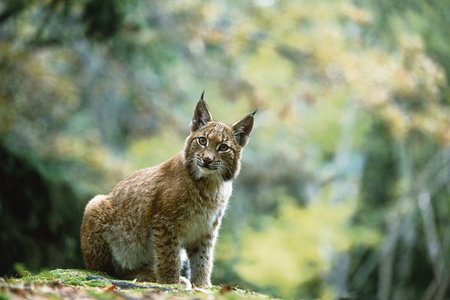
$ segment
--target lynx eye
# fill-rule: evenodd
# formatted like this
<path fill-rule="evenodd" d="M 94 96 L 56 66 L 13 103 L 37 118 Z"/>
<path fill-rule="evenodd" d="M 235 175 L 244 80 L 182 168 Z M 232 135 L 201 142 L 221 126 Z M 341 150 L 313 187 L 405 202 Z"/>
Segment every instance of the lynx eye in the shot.
<path fill-rule="evenodd" d="M 221 151 L 227 151 L 229 148 L 230 147 L 226 144 L 223 143 L 219 145 L 218 150 Z"/>
<path fill-rule="evenodd" d="M 204 137 L 199 137 L 197 140 L 200 145 L 205 146 L 207 143 L 207 139 Z"/>

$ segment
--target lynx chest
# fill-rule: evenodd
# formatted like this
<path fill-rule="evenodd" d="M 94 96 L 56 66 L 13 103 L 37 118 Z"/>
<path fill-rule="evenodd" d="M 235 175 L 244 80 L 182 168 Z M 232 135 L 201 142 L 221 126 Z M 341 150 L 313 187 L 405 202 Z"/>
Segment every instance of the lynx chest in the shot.
<path fill-rule="evenodd" d="M 228 203 L 228 200 L 231 194 L 232 188 L 231 182 L 224 182 L 216 193 L 209 195 L 202 199 L 198 199 L 199 201 L 194 205 L 192 205 L 190 213 L 187 215 L 185 220 L 182 225 L 182 239 L 185 246 L 193 243 L 209 234 L 213 234 L 217 231 Z"/>

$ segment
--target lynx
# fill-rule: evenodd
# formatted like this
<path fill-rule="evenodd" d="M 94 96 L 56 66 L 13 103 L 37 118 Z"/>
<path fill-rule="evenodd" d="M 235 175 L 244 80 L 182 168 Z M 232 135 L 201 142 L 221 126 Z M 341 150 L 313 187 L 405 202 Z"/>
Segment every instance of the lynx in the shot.
<path fill-rule="evenodd" d="M 210 286 L 213 263 L 213 253 L 221 221 L 232 191 L 232 180 L 239 174 L 241 151 L 248 141 L 253 125 L 255 112 L 246 116 L 231 126 L 214 120 L 202 94 L 196 106 L 190 128 L 190 135 L 186 138 L 184 148 L 180 153 L 157 166 L 136 171 L 118 183 L 108 195 L 98 195 L 88 202 L 85 209 L 80 233 L 82 255 L 87 269 L 105 272 L 120 278 L 163 283 L 179 283 L 182 263 L 181 252 L 187 254 L 189 265 L 191 282 L 197 286 Z"/>

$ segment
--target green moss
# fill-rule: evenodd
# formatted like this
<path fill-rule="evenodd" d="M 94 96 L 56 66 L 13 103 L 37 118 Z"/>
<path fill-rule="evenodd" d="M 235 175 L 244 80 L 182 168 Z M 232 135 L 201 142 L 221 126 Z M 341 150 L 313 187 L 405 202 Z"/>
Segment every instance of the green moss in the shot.
<path fill-rule="evenodd" d="M 108 276 L 100 273 L 90 272 L 84 270 L 68 269 L 57 269 L 50 271 L 44 271 L 38 274 L 32 274 L 26 273 L 25 276 L 18 278 L 10 278 L 6 279 L 6 284 L 10 286 L 29 286 L 37 288 L 44 285 L 63 287 L 82 287 L 87 296 L 94 299 L 114 299 L 121 298 L 121 293 L 126 293 L 138 297 L 142 297 L 151 294 L 157 294 L 161 296 L 161 299 L 170 298 L 174 296 L 187 299 L 206 299 L 212 296 L 216 299 L 259 299 L 266 296 L 234 288 L 225 292 L 220 286 L 214 286 L 208 289 L 201 289 L 187 290 L 181 285 L 164 285 L 153 283 L 145 283 L 143 282 L 135 283 L 131 281 L 121 280 L 122 283 L 134 284 L 138 286 L 151 286 L 151 288 L 142 288 L 122 289 L 118 292 L 114 292 L 108 291 L 108 287 L 112 286 L 112 282 L 108 280 Z M 46 295 L 46 297 L 59 298 L 58 289 L 55 289 L 55 293 L 51 295 Z M 9 299 L 7 292 L 0 294 L 0 300 L 5 299 Z M 78 292 L 81 289 L 77 288 Z M 96 278 L 100 276 L 103 278 Z"/>
<path fill-rule="evenodd" d="M 0 300 L 9 300 L 10 298 L 7 294 L 2 291 L 0 291 Z"/>
<path fill-rule="evenodd" d="M 36 274 L 29 274 L 25 276 L 18 278 L 11 278 L 7 279 L 8 283 L 17 285 L 24 284 L 34 283 L 35 284 L 48 284 L 58 282 L 65 285 L 75 286 L 96 287 L 104 287 L 110 284 L 110 282 L 106 280 L 96 279 L 88 280 L 88 275 L 94 276 L 99 275 L 107 278 L 107 276 L 103 274 L 98 273 L 72 269 L 57 269 L 50 271 L 44 271 L 40 273 Z"/>

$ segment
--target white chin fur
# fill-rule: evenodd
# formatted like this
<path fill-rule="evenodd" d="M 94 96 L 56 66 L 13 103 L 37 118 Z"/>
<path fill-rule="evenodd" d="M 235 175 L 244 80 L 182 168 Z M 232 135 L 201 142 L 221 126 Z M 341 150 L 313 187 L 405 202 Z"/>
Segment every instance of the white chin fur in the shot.
<path fill-rule="evenodd" d="M 197 165 L 196 168 L 196 176 L 198 179 L 206 177 L 214 176 L 219 174 L 217 170 L 212 170 L 207 168 L 201 167 Z"/>

